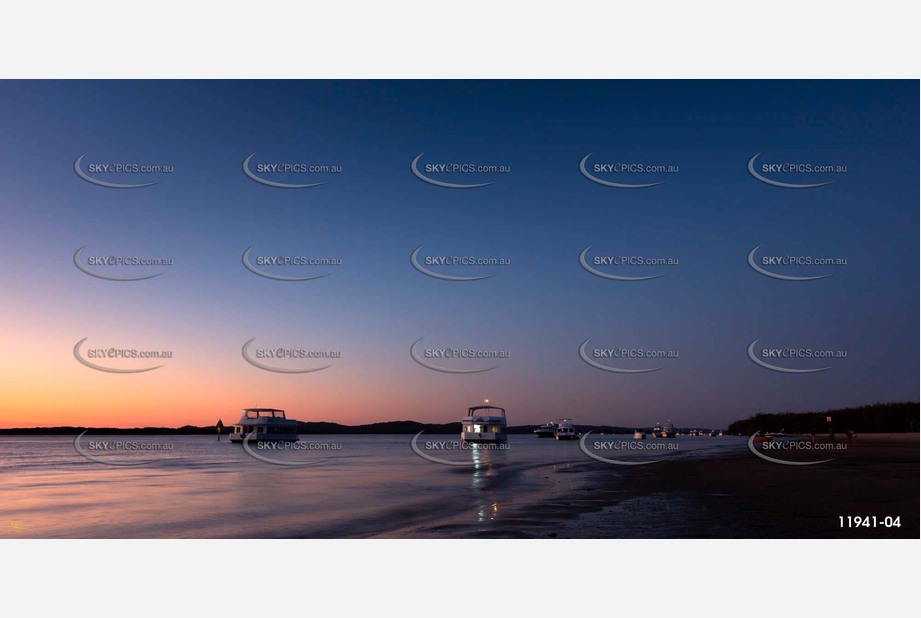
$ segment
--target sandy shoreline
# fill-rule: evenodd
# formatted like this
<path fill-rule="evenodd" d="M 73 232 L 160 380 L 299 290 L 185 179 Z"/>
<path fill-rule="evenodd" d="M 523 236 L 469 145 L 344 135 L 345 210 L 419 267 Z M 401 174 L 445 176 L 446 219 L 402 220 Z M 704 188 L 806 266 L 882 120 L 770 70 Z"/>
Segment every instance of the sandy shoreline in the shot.
<path fill-rule="evenodd" d="M 784 457 L 801 461 L 834 458 L 831 462 L 807 466 L 785 466 L 746 455 L 721 459 L 664 463 L 661 467 L 645 466 L 629 479 L 625 493 L 630 497 L 609 508 L 568 521 L 564 535 L 577 537 L 612 536 L 633 537 L 698 538 L 919 538 L 919 434 L 861 435 L 846 450 L 829 453 L 798 453 Z M 876 527 L 853 526 L 846 516 L 877 517 Z M 886 527 L 883 519 L 899 517 L 900 527 Z"/>
<path fill-rule="evenodd" d="M 546 499 L 502 510 L 502 517 L 477 525 L 460 523 L 428 526 L 386 536 L 414 537 L 451 536 L 467 538 L 919 538 L 919 437 L 917 433 L 861 435 L 843 451 L 798 453 L 777 456 L 795 460 L 835 459 L 829 462 L 806 466 L 786 466 L 763 460 L 750 453 L 711 459 L 681 460 L 634 467 L 587 463 L 561 470 L 544 471 L 549 484 L 568 486 L 568 491 L 549 491 Z M 847 516 L 877 517 L 875 527 L 848 525 Z M 885 527 L 885 517 L 899 517 L 900 527 Z"/>

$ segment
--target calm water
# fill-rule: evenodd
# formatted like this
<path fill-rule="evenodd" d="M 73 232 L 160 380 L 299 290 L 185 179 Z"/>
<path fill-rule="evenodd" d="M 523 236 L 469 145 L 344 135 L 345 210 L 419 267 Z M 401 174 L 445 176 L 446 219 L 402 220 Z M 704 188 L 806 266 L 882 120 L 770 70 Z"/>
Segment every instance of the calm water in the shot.
<path fill-rule="evenodd" d="M 578 442 L 560 442 L 528 436 L 510 436 L 507 450 L 457 449 L 457 436 L 423 435 L 416 444 L 424 453 L 448 461 L 476 464 L 468 467 L 443 465 L 422 458 L 410 448 L 411 436 L 302 436 L 300 446 L 341 447 L 329 450 L 265 450 L 250 446 L 253 453 L 277 461 L 310 465 L 280 465 L 264 462 L 246 453 L 241 445 L 207 436 L 87 436 L 80 438 L 82 452 L 108 463 L 97 462 L 77 453 L 73 436 L 0 436 L 0 538 L 61 537 L 69 538 L 278 537 L 457 536 L 476 537 L 530 523 L 525 514 L 546 500 L 564 500 L 588 483 L 591 471 L 604 470 L 613 475 L 629 473 L 630 467 L 595 462 L 581 451 Z M 674 440 L 650 440 L 646 443 L 673 443 L 677 449 L 652 452 L 629 450 L 591 450 L 601 456 L 621 460 L 714 457 L 746 450 L 744 437 L 703 438 L 680 437 Z M 604 436 L 601 440 L 631 443 L 628 436 Z M 447 450 L 430 443 L 448 441 Z M 134 442 L 128 449 L 114 442 Z M 110 465 L 138 462 L 144 465 Z"/>

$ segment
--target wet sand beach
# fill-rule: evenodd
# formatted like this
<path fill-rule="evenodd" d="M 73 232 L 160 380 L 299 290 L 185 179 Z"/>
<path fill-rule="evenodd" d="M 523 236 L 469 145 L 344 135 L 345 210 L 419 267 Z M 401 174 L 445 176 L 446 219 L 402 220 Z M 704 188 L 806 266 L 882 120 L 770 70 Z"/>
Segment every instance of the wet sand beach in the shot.
<path fill-rule="evenodd" d="M 802 461 L 835 457 L 830 462 L 806 466 L 787 466 L 766 461 L 749 454 L 709 460 L 665 462 L 632 470 L 617 504 L 574 517 L 559 528 L 558 536 L 585 538 L 595 537 L 676 538 L 919 538 L 919 438 L 918 434 L 860 435 L 845 451 L 828 454 L 798 453 L 787 458 Z M 876 527 L 850 527 L 846 516 L 877 517 Z M 900 527 L 885 527 L 885 517 L 899 517 Z M 604 487 L 603 471 L 597 481 Z M 846 517 L 843 528 L 839 517 Z"/>
<path fill-rule="evenodd" d="M 786 459 L 801 461 L 835 458 L 829 462 L 804 466 L 787 466 L 763 460 L 748 452 L 711 459 L 665 461 L 649 465 L 632 467 L 590 463 L 539 471 L 547 486 L 546 498 L 522 505 L 498 505 L 503 516 L 473 524 L 457 521 L 403 531 L 396 536 L 451 536 L 481 538 L 918 538 L 919 526 L 919 435 L 915 434 L 860 435 L 842 451 L 783 454 Z M 847 516 L 876 517 L 875 526 L 853 526 Z M 898 518 L 899 526 L 885 526 L 885 517 Z"/>

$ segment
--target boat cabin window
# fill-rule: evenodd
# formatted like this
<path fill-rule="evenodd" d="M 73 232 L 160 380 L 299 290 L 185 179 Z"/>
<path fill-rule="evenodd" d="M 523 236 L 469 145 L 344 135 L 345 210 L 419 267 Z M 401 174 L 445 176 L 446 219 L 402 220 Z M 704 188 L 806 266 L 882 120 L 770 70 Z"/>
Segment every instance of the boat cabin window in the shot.
<path fill-rule="evenodd" d="M 284 411 L 280 410 L 262 410 L 250 409 L 245 411 L 245 419 L 266 419 L 273 418 L 284 419 L 285 417 Z"/>

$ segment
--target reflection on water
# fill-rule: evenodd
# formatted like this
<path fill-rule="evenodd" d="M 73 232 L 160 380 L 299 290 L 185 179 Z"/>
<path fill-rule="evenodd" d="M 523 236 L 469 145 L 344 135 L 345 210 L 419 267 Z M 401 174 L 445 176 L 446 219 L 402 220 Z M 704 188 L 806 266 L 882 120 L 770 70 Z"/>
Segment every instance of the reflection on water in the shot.
<path fill-rule="evenodd" d="M 481 490 L 487 487 L 488 477 L 496 474 L 500 461 L 496 461 L 508 451 L 501 451 L 494 449 L 481 448 L 479 445 L 473 444 L 470 453 L 471 458 L 474 463 L 474 470 L 471 477 L 472 487 L 475 490 Z"/>
<path fill-rule="evenodd" d="M 494 520 L 498 518 L 499 508 L 498 502 L 493 502 L 489 504 L 484 504 L 482 503 L 478 506 L 476 519 L 478 523 Z"/>
<path fill-rule="evenodd" d="M 77 454 L 72 436 L 36 437 L 0 437 L 0 538 L 36 537 L 118 538 L 179 537 L 357 537 L 398 534 L 402 530 L 506 525 L 515 510 L 550 500 L 575 490 L 582 481 L 578 471 L 605 467 L 584 456 L 577 443 L 539 440 L 530 436 L 510 436 L 507 450 L 471 448 L 451 456 L 471 458 L 473 467 L 445 466 L 422 459 L 410 449 L 410 436 L 301 436 L 305 445 L 336 442 L 341 450 L 289 450 L 271 453 L 271 457 L 298 459 L 325 459 L 321 465 L 299 467 L 268 464 L 246 455 L 241 446 L 207 436 L 144 436 L 94 437 L 86 435 L 80 444 L 100 460 L 158 460 L 142 466 L 107 466 Z M 744 439 L 720 438 L 687 445 L 682 454 L 687 456 L 704 447 L 728 450 L 745 447 Z M 135 441 L 134 450 L 116 449 L 102 441 Z M 144 446 L 168 443 L 172 449 L 153 451 Z"/>

